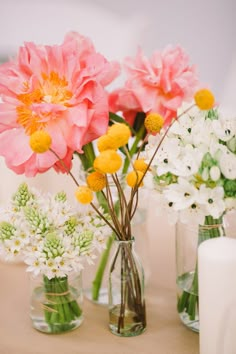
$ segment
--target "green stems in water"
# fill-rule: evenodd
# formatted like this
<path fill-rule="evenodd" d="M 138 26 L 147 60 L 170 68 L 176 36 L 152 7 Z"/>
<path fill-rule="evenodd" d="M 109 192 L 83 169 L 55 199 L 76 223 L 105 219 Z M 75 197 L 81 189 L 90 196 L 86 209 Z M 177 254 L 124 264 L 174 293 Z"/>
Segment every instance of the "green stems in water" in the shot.
<path fill-rule="evenodd" d="M 198 314 L 198 306 L 199 302 L 198 295 L 198 262 L 196 259 L 196 264 L 193 277 L 192 283 L 190 289 L 183 291 L 178 300 L 177 305 L 177 309 L 179 313 L 185 312 L 188 316 L 190 321 L 195 321 Z M 222 222 L 223 217 L 215 219 L 211 216 L 206 216 L 204 225 L 199 225 L 198 230 L 198 246 L 203 242 L 209 239 L 217 237 L 225 236 L 225 233 Z"/>
<path fill-rule="evenodd" d="M 109 318 L 110 316 L 109 326 L 112 333 L 121 336 L 135 336 L 140 334 L 146 329 L 146 316 L 144 292 L 144 285 L 143 270 L 133 251 L 132 239 L 131 241 L 115 241 L 119 244 L 111 265 L 109 280 Z M 115 293 L 119 288 L 119 294 Z"/>
<path fill-rule="evenodd" d="M 45 322 L 49 325 L 51 333 L 57 333 L 67 331 L 74 327 L 73 321 L 77 319 L 82 315 L 82 311 L 74 297 L 71 292 L 68 282 L 68 277 L 59 278 L 55 277 L 49 280 L 46 276 L 43 277 L 45 296 L 46 300 L 43 306 L 44 310 Z"/>
<path fill-rule="evenodd" d="M 99 299 L 99 295 L 102 282 L 104 273 L 108 260 L 110 252 L 114 239 L 114 234 L 112 234 L 108 239 L 106 244 L 106 248 L 103 252 L 100 258 L 100 261 L 96 272 L 95 277 L 92 283 L 92 299 L 93 301 L 97 301 Z"/>

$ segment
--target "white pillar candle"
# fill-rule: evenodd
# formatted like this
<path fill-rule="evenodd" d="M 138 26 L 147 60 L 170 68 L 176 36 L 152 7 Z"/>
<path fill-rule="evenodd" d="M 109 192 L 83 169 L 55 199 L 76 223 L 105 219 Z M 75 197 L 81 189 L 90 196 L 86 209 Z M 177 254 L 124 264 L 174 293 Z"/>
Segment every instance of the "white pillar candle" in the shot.
<path fill-rule="evenodd" d="M 200 245 L 198 250 L 199 292 L 199 310 L 200 332 L 200 354 L 236 354 L 236 240 L 226 237 L 220 237 L 205 241 Z"/>

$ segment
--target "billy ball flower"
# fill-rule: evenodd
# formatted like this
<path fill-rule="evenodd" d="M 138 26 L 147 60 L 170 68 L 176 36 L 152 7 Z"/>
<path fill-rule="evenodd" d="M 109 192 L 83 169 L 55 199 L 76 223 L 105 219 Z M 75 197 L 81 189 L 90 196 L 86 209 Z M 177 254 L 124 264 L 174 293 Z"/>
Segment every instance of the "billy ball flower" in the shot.
<path fill-rule="evenodd" d="M 148 132 L 155 134 L 155 133 L 159 133 L 161 129 L 162 128 L 164 123 L 164 119 L 160 114 L 156 113 L 151 113 L 147 115 L 144 122 L 145 128 L 146 128 Z"/>
<path fill-rule="evenodd" d="M 105 189 L 106 183 L 106 179 L 105 175 L 97 171 L 95 171 L 88 175 L 86 180 L 89 188 L 93 191 L 96 192 L 101 191 L 104 187 Z"/>
<path fill-rule="evenodd" d="M 32 150 L 36 153 L 43 153 L 49 150 L 50 147 L 52 142 L 51 137 L 47 132 L 43 130 L 38 130 L 40 131 L 35 131 L 30 137 L 29 143 Z"/>
<path fill-rule="evenodd" d="M 107 134 L 105 134 L 99 138 L 97 142 L 97 146 L 100 153 L 101 152 L 107 150 L 117 150 L 119 148 L 119 144 L 117 144 L 116 139 L 115 139 L 111 136 Z"/>
<path fill-rule="evenodd" d="M 201 89 L 195 93 L 194 98 L 196 104 L 199 109 L 204 110 L 208 110 L 212 108 L 214 104 L 215 98 L 214 100 L 214 96 L 210 90 L 206 89 Z"/>
<path fill-rule="evenodd" d="M 148 166 L 144 161 L 144 159 L 138 159 L 134 161 L 133 165 L 135 170 L 140 171 L 143 173 L 147 170 Z"/>
<path fill-rule="evenodd" d="M 131 136 L 131 132 L 129 128 L 126 124 L 121 123 L 117 123 L 115 124 L 114 124 L 110 127 L 109 128 L 107 134 L 109 136 L 113 139 L 115 144 L 119 147 L 123 146 L 127 144 L 129 139 Z"/>
<path fill-rule="evenodd" d="M 91 189 L 89 187 L 85 186 L 80 186 L 76 189 L 75 194 L 75 196 L 78 201 L 82 204 L 88 204 L 92 202 L 93 198 L 93 193 Z"/>
<path fill-rule="evenodd" d="M 122 160 L 120 156 L 116 151 L 112 150 L 107 150 L 102 152 L 95 158 L 94 163 L 93 165 L 95 170 L 102 173 L 112 173 L 110 174 L 117 172 L 120 168 L 122 164 Z"/>
<path fill-rule="evenodd" d="M 143 173 L 140 171 L 132 171 L 128 173 L 126 177 L 126 181 L 128 185 L 129 186 L 133 188 L 138 185 L 141 180 L 143 176 Z M 139 187 L 143 186 L 143 180 L 140 185 L 139 186 Z"/>

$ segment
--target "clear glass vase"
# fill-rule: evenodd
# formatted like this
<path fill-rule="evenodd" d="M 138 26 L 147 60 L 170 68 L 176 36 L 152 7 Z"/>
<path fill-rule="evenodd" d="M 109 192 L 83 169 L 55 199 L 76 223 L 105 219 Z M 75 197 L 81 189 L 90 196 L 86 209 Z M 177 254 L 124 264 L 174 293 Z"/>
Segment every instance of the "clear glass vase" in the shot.
<path fill-rule="evenodd" d="M 127 241 L 114 241 L 116 247 L 111 264 L 109 276 L 109 328 L 112 333 L 116 335 L 125 337 L 136 336 L 142 333 L 146 328 L 146 315 L 144 289 L 145 285 L 144 280 L 144 271 L 140 261 L 134 250 L 134 240 Z"/>
<path fill-rule="evenodd" d="M 83 273 L 84 294 L 86 298 L 95 303 L 104 306 L 108 306 L 108 281 L 110 265 L 116 248 L 113 235 L 107 240 L 106 249 L 99 255 L 92 266 L 86 268 Z M 151 272 L 150 269 L 149 244 L 147 226 L 147 210 L 142 208 L 138 208 L 132 222 L 132 228 L 133 232 L 136 236 L 135 243 L 135 248 L 138 253 L 145 271 L 145 280 L 147 284 Z"/>
<path fill-rule="evenodd" d="M 199 322 L 198 307 L 199 303 L 198 294 L 198 266 L 197 257 L 198 245 L 208 239 L 217 237 L 226 236 L 222 217 L 215 219 L 210 216 L 206 216 L 204 225 L 194 225 L 184 224 L 179 222 L 176 226 L 176 257 L 177 287 L 177 308 L 180 318 L 184 325 L 195 332 L 199 332 Z"/>
<path fill-rule="evenodd" d="M 82 279 L 82 274 L 81 273 L 73 273 L 65 277 L 55 277 L 51 279 L 43 275 L 39 275 L 36 277 L 30 276 L 30 283 L 31 298 L 30 302 L 30 315 L 33 327 L 42 332 L 54 334 L 72 330 L 80 326 L 83 321 L 83 315 L 82 306 L 83 302 Z"/>

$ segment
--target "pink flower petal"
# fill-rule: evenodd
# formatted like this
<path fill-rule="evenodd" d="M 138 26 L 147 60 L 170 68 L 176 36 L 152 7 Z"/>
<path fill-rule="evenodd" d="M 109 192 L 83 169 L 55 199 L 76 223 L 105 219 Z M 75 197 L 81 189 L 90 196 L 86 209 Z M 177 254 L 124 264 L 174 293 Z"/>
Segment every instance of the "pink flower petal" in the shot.
<path fill-rule="evenodd" d="M 8 166 L 17 166 L 28 161 L 33 153 L 29 145 L 29 137 L 25 133 L 23 129 L 10 129 L 12 130 L 7 130 L 0 134 L 0 155 L 5 157 L 6 163 L 7 161 Z"/>
<path fill-rule="evenodd" d="M 7 165 L 17 173 L 24 173 L 32 176 L 53 167 L 57 170 L 63 170 L 58 163 L 57 158 L 49 151 L 41 155 L 33 153 L 29 146 L 29 134 L 38 129 L 44 129 L 49 132 L 52 138 L 52 148 L 71 168 L 71 160 L 74 151 L 82 151 L 83 145 L 97 138 L 107 130 L 108 122 L 108 96 L 104 86 L 110 83 L 119 73 L 119 65 L 115 62 L 110 62 L 100 54 L 96 52 L 92 43 L 89 39 L 74 32 L 69 32 L 61 45 L 45 46 L 29 42 L 20 48 L 16 60 L 0 65 L 0 93 L 4 102 L 0 108 L 0 152 L 5 158 Z M 19 105 L 22 109 L 21 124 L 28 128 L 26 132 L 19 126 L 17 112 Z"/>

